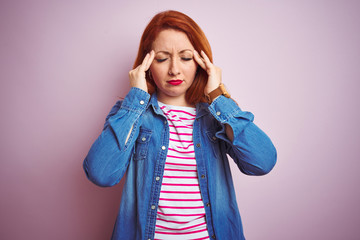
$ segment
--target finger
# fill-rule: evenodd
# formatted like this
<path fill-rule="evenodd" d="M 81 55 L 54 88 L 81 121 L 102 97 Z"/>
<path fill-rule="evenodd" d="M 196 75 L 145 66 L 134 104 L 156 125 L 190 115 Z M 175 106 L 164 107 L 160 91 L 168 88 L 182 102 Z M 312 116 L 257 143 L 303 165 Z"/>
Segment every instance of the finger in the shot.
<path fill-rule="evenodd" d="M 145 66 L 145 71 L 147 71 L 150 67 L 155 57 L 155 53 L 153 49 L 150 53 L 149 58 L 148 58 L 146 63 Z"/>
<path fill-rule="evenodd" d="M 196 50 L 194 50 L 194 58 L 195 60 L 201 67 L 202 68 L 205 70 L 206 70 L 206 65 L 204 61 Z"/>
<path fill-rule="evenodd" d="M 213 65 L 212 63 L 204 51 L 201 51 L 201 55 L 203 58 L 205 63 L 208 68 Z"/>
<path fill-rule="evenodd" d="M 147 53 L 144 58 L 142 62 L 139 66 L 139 70 L 142 69 L 140 70 L 144 70 L 147 62 L 150 56 L 150 55 L 151 54 Z"/>

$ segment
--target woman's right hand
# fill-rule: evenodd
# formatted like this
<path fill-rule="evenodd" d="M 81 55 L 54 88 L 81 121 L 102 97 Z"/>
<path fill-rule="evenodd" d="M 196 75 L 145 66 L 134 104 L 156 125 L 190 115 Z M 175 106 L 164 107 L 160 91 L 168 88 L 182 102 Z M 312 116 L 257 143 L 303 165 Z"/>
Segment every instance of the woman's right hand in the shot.
<path fill-rule="evenodd" d="M 136 87 L 148 92 L 148 90 L 145 75 L 146 75 L 146 71 L 149 69 L 152 62 L 154 60 L 155 54 L 154 50 L 150 51 L 152 52 L 146 54 L 145 58 L 144 58 L 142 63 L 134 69 L 129 72 L 129 76 L 130 82 L 131 87 Z"/>

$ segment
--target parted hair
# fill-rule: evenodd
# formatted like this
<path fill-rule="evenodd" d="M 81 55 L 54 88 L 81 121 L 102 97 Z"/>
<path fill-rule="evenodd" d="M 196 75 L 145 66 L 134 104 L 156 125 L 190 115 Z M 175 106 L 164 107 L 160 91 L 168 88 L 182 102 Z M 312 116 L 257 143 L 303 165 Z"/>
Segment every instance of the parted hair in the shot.
<path fill-rule="evenodd" d="M 154 16 L 145 29 L 141 38 L 137 56 L 133 66 L 135 68 L 141 64 L 146 54 L 150 52 L 152 48 L 152 44 L 161 31 L 167 29 L 174 29 L 185 33 L 197 52 L 204 51 L 212 63 L 212 54 L 210 45 L 204 33 L 195 21 L 185 14 L 174 10 L 169 10 L 158 13 Z M 194 104 L 201 102 L 207 102 L 204 93 L 204 89 L 207 83 L 208 76 L 205 70 L 198 66 L 195 78 L 189 89 L 187 90 L 186 97 L 187 103 Z M 149 93 L 152 94 L 156 91 L 156 86 L 154 81 L 150 75 L 148 70 L 146 74 L 146 79 Z"/>

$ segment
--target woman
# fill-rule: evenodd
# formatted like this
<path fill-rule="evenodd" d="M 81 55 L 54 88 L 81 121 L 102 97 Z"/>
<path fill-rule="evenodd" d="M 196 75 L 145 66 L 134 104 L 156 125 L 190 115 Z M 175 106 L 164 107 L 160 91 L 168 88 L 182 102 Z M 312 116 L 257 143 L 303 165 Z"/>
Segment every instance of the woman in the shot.
<path fill-rule="evenodd" d="M 242 225 L 238 209 L 229 165 L 226 153 L 230 155 L 243 173 L 251 175 L 264 175 L 272 169 L 276 161 L 276 151 L 270 139 L 253 122 L 253 115 L 248 112 L 243 112 L 231 98 L 221 83 L 221 70 L 212 64 L 212 56 L 210 46 L 203 32 L 193 20 L 184 14 L 176 11 L 165 11 L 156 15 L 147 26 L 142 36 L 137 58 L 133 69 L 129 73 L 131 89 L 122 102 L 118 101 L 107 116 L 103 131 L 91 148 L 84 162 L 84 168 L 88 178 L 98 186 L 112 186 L 118 183 L 126 172 L 126 179 L 119 212 L 115 226 L 112 239 L 244 239 Z"/>

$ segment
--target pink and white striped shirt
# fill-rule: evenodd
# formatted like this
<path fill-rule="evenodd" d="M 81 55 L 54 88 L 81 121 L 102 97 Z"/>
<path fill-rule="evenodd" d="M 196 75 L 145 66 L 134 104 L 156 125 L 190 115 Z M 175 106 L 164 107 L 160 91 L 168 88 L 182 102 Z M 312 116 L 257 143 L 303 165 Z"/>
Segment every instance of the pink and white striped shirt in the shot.
<path fill-rule="evenodd" d="M 159 105 L 167 118 L 170 129 L 170 135 L 168 153 L 166 160 L 159 201 L 157 215 L 155 233 L 155 239 L 180 240 L 188 239 L 199 240 L 209 239 L 206 222 L 204 204 L 201 196 L 198 178 L 193 141 L 193 125 L 196 114 L 196 108 L 166 105 L 159 102 Z"/>

